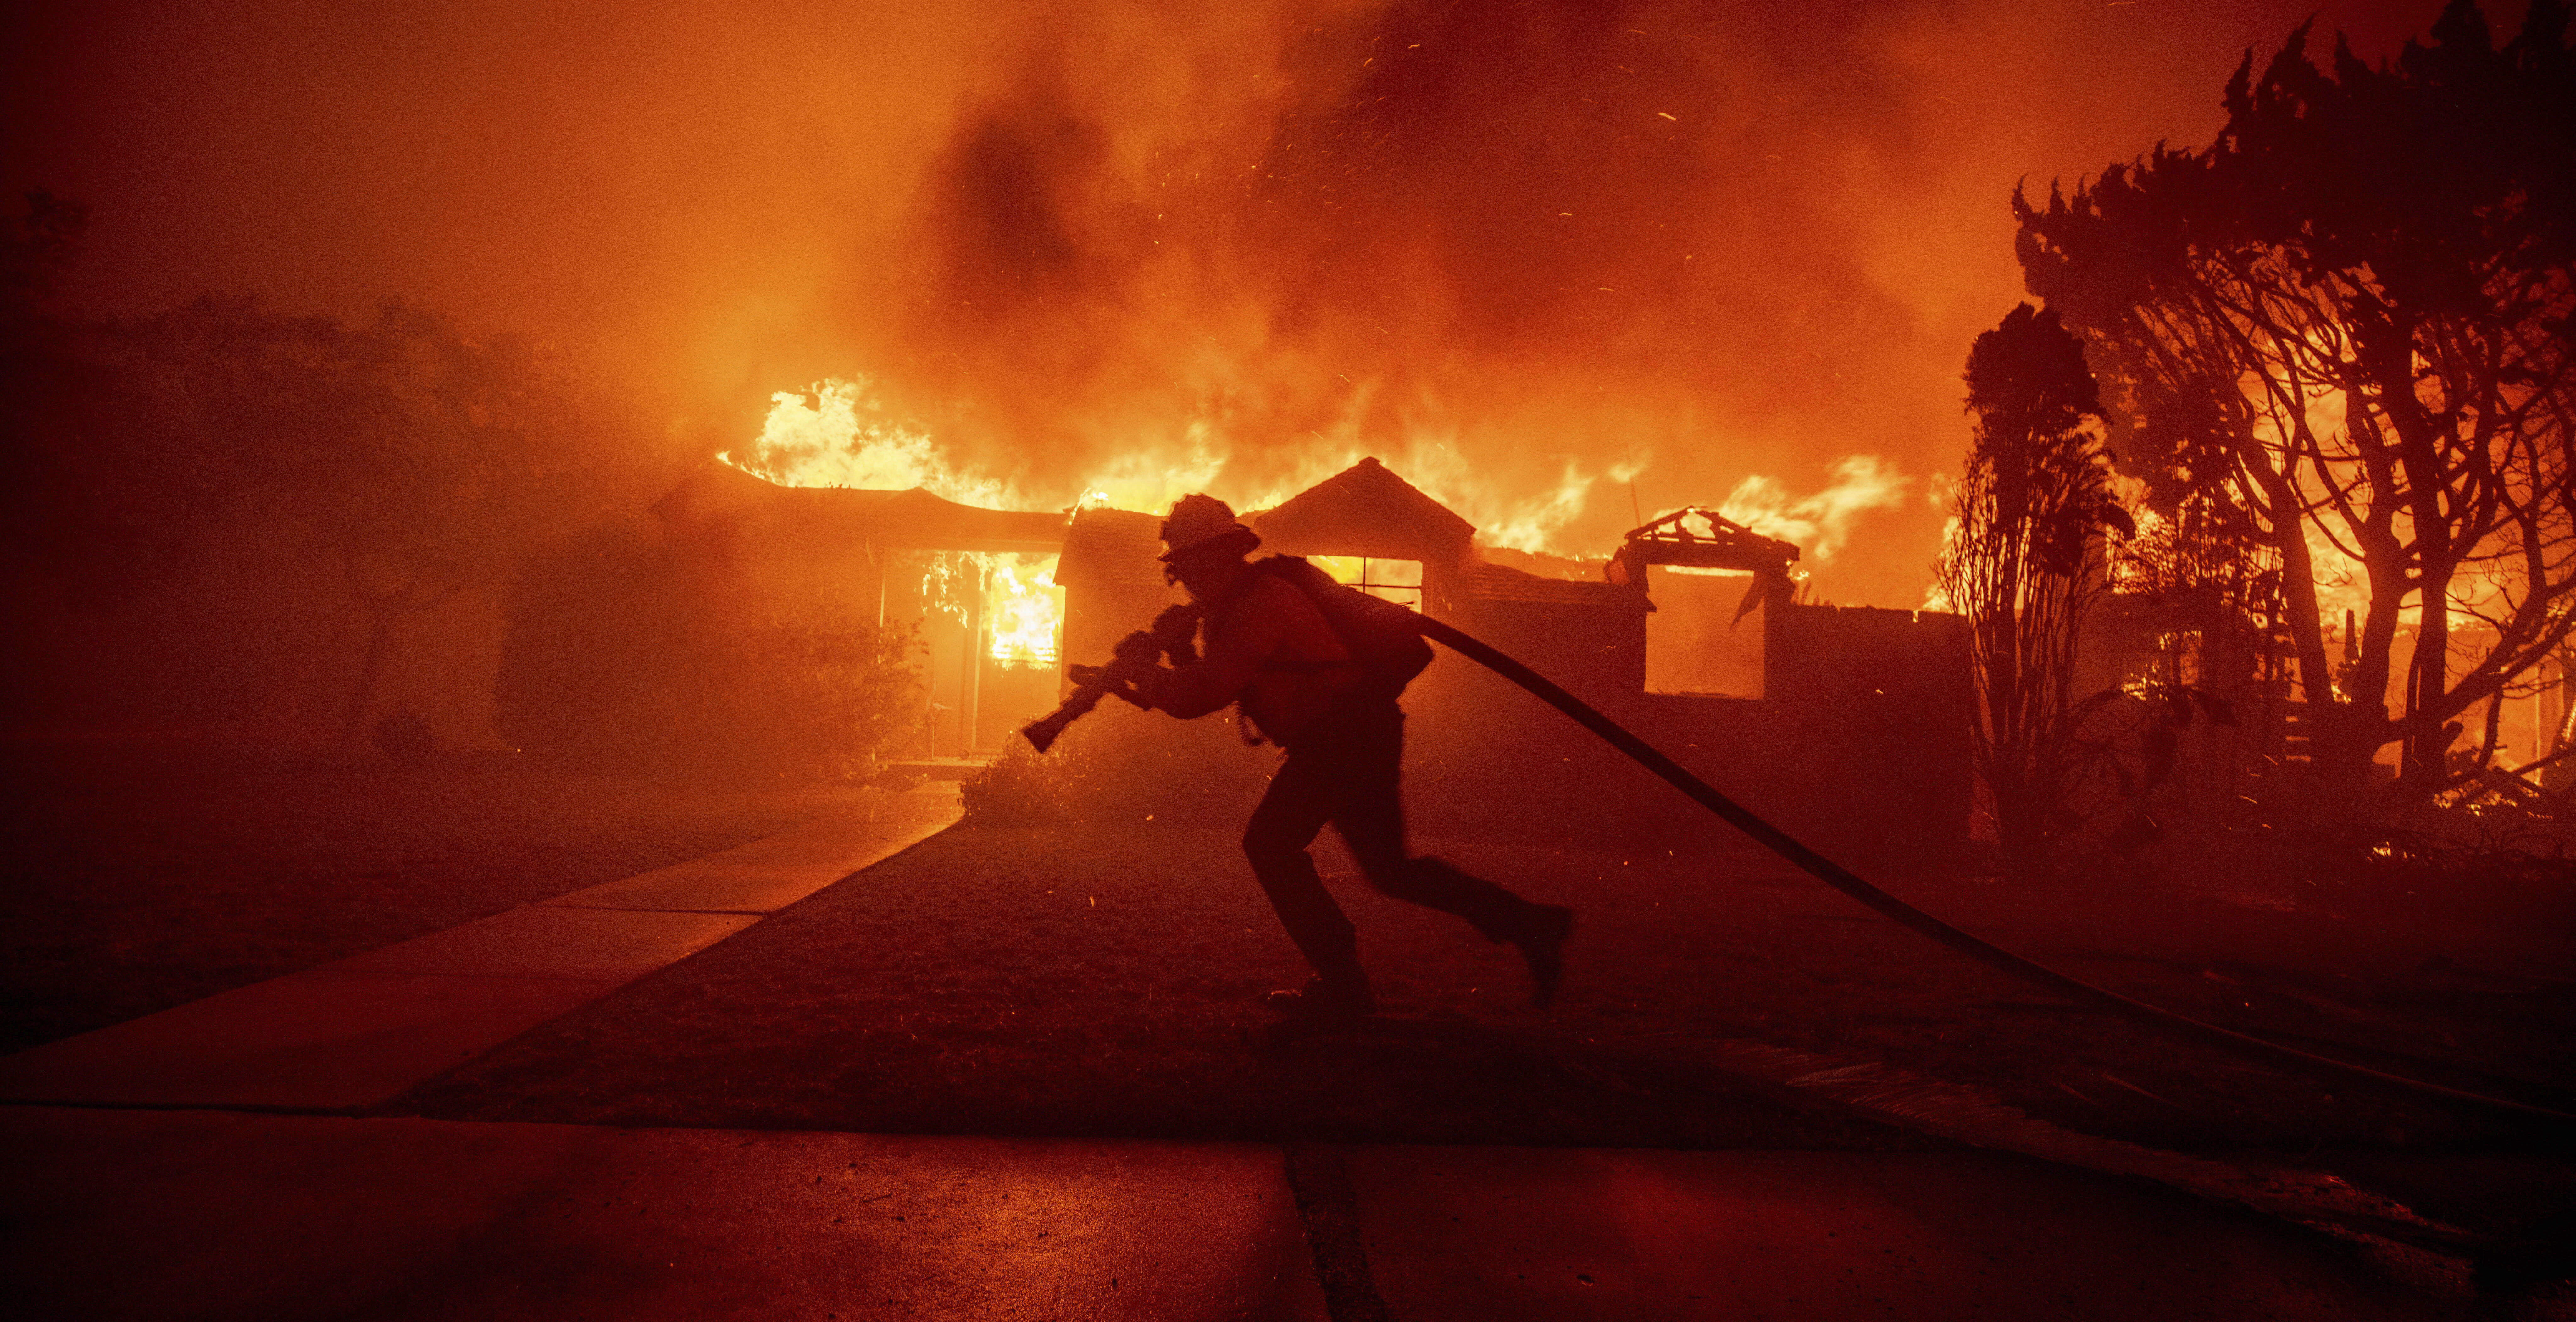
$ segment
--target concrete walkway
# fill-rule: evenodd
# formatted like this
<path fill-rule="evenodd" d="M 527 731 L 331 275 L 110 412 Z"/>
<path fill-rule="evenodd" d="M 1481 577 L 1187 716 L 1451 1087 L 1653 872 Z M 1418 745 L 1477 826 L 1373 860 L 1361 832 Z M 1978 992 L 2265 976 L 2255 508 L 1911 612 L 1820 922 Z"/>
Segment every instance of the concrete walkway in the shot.
<path fill-rule="evenodd" d="M 0 1059 L 0 1101 L 170 1107 L 210 1106 L 280 1110 L 353 1111 L 381 1103 L 526 1031 L 736 932 L 953 824 L 959 815 L 953 786 L 902 794 L 873 821 L 823 821 L 703 858 L 575 892 L 304 972 L 255 984 Z"/>

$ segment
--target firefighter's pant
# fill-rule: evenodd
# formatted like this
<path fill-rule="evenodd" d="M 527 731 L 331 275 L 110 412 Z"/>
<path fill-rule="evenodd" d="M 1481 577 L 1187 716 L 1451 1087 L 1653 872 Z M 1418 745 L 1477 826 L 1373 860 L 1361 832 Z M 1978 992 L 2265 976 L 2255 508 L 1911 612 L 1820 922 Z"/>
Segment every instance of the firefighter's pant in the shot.
<path fill-rule="evenodd" d="M 1320 974 L 1335 979 L 1359 976 L 1354 927 L 1324 887 L 1306 848 L 1328 821 L 1335 827 L 1373 887 L 1382 894 L 1461 916 L 1490 941 L 1512 940 L 1526 927 L 1533 906 L 1501 887 L 1462 872 L 1441 859 L 1409 856 L 1400 793 L 1404 713 L 1390 700 L 1328 712 L 1290 748 L 1247 827 L 1242 842 L 1256 876 L 1292 940 Z"/>

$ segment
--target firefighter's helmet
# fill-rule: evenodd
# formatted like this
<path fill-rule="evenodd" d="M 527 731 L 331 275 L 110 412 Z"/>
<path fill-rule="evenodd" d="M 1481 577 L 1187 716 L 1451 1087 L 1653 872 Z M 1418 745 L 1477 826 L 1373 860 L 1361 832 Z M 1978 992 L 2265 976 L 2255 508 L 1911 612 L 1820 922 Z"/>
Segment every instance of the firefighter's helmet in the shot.
<path fill-rule="evenodd" d="M 1180 497 L 1161 527 L 1161 536 L 1168 549 L 1159 559 L 1168 562 L 1183 552 L 1203 548 L 1213 550 L 1220 546 L 1239 554 L 1255 549 L 1260 545 L 1258 536 L 1237 520 L 1231 508 L 1222 501 L 1202 493 Z"/>

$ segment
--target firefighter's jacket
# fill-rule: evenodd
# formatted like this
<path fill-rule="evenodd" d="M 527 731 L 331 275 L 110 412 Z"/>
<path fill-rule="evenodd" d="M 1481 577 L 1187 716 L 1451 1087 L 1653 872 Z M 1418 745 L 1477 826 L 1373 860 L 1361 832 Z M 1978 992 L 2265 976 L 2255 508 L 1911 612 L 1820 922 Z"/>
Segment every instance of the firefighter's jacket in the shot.
<path fill-rule="evenodd" d="M 1254 572 L 1225 601 L 1210 603 L 1201 623 L 1201 659 L 1175 668 L 1156 665 L 1137 685 L 1143 704 L 1185 719 L 1204 715 L 1236 702 L 1262 733 L 1284 747 L 1294 745 L 1323 713 L 1357 688 L 1363 675 L 1343 641 L 1304 592 L 1272 575 Z"/>

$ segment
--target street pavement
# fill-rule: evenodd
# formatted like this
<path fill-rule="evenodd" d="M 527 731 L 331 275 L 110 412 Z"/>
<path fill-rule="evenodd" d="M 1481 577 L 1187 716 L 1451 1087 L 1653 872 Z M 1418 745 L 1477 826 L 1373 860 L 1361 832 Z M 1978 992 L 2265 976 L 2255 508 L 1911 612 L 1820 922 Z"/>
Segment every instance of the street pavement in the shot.
<path fill-rule="evenodd" d="M 2331 1241 L 2152 1187 L 1971 1151 L 1899 1154 L 1270 1146 L 653 1129 L 21 1106 L 0 1108 L 2 1312 L 29 1319 L 1204 1319 L 1479 1322 L 1519 1319 L 2382 1319 L 2465 1316 L 2465 1305 L 2405 1290 Z"/>
<path fill-rule="evenodd" d="M 882 823 L 827 822 L 0 1059 L 0 1318 L 53 1319 L 1138 1318 L 1449 1322 L 1519 1319 L 2370 1319 L 2468 1316 L 2467 1284 L 2439 1260 L 2403 1259 L 2143 1180 L 1981 1150 L 1899 1153 L 1610 1151 L 1082 1141 L 460 1123 L 359 1114 L 623 983 L 724 939 L 954 823 L 954 793 L 941 786 Z"/>

